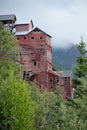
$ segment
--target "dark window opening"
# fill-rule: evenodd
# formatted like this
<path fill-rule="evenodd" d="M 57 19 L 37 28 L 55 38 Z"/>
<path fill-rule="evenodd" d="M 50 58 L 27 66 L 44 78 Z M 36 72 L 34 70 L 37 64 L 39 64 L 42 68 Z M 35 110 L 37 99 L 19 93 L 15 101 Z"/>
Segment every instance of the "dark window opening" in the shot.
<path fill-rule="evenodd" d="M 51 86 L 49 87 L 52 89 L 55 87 Z"/>
<path fill-rule="evenodd" d="M 36 52 L 40 51 L 39 50 L 39 48 L 36 48 Z"/>
<path fill-rule="evenodd" d="M 43 57 L 45 54 L 44 50 L 42 53 Z"/>
<path fill-rule="evenodd" d="M 35 80 L 34 79 L 32 71 L 24 71 L 23 75 L 23 79 L 27 81 L 31 80 L 29 81 L 31 81 Z"/>
<path fill-rule="evenodd" d="M 43 39 L 42 35 L 40 38 L 41 39 Z"/>
<path fill-rule="evenodd" d="M 59 81 L 59 77 L 56 78 L 57 84 Z"/>
<path fill-rule="evenodd" d="M 50 82 L 53 82 L 53 78 L 50 78 Z"/>
<path fill-rule="evenodd" d="M 55 90 L 54 89 L 54 86 L 52 84 L 50 87 L 51 91 Z"/>
<path fill-rule="evenodd" d="M 32 52 L 29 54 L 32 56 L 35 54 Z"/>
<path fill-rule="evenodd" d="M 65 82 L 69 81 L 69 77 L 64 77 L 64 81 L 67 81 Z"/>
<path fill-rule="evenodd" d="M 44 56 L 45 55 L 45 51 L 42 47 L 42 55 Z"/>
<path fill-rule="evenodd" d="M 35 62 L 34 60 L 34 66 L 38 65 L 37 64 L 36 60 Z"/>
<path fill-rule="evenodd" d="M 23 74 L 23 81 L 25 79 L 26 71 L 24 71 Z"/>
<path fill-rule="evenodd" d="M 34 39 L 34 37 L 31 37 L 31 39 Z"/>
<path fill-rule="evenodd" d="M 26 37 L 23 38 L 26 39 Z"/>
<path fill-rule="evenodd" d="M 17 40 L 21 39 L 19 38 L 18 36 Z"/>

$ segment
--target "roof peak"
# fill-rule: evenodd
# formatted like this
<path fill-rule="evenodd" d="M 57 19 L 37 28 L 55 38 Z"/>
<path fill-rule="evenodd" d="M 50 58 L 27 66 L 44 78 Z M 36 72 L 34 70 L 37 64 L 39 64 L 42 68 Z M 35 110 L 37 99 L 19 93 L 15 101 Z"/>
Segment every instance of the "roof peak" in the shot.
<path fill-rule="evenodd" d="M 51 38 L 51 36 L 45 32 L 41 30 L 41 29 L 37 27 L 32 27 L 34 28 L 29 29 L 29 31 L 24 31 L 16 32 L 15 35 L 26 35 L 34 31 L 35 32 L 41 31 L 42 32 Z"/>

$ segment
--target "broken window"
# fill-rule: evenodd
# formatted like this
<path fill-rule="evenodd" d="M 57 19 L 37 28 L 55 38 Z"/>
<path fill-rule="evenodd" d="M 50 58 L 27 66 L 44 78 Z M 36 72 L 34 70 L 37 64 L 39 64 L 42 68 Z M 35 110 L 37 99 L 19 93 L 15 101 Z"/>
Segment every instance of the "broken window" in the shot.
<path fill-rule="evenodd" d="M 33 75 L 34 73 L 31 71 L 24 71 L 23 75 L 23 79 L 27 81 L 31 80 L 32 82 L 34 78 Z"/>

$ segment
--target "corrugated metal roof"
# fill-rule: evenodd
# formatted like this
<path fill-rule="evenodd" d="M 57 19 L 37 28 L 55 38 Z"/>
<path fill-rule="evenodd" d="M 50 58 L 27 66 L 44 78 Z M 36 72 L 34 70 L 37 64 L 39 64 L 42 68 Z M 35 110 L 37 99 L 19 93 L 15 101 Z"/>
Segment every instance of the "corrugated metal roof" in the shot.
<path fill-rule="evenodd" d="M 15 22 L 16 20 L 16 15 L 10 14 L 12 15 L 0 15 L 0 21 L 4 22 L 3 21 L 5 22 L 6 21 L 11 21 L 11 20 Z"/>
<path fill-rule="evenodd" d="M 19 32 L 17 32 L 14 34 L 18 36 L 19 35 L 26 35 L 31 31 L 23 31 Z"/>
<path fill-rule="evenodd" d="M 60 74 L 55 71 L 51 70 L 48 70 L 48 72 L 57 76 L 60 76 Z"/>
<path fill-rule="evenodd" d="M 33 28 L 28 31 L 24 31 L 16 32 L 15 35 L 26 35 L 34 31 L 38 31 L 37 30 L 42 32 L 49 36 L 50 38 L 51 36 L 43 31 L 37 27 L 35 27 Z"/>
<path fill-rule="evenodd" d="M 25 31 L 15 32 L 15 35 L 27 35 L 28 34 L 36 28 L 32 28 L 34 29 L 30 29 L 29 31 Z"/>
<path fill-rule="evenodd" d="M 68 70 L 69 71 L 62 71 L 62 76 L 65 77 L 70 77 L 72 75 L 72 71 Z"/>

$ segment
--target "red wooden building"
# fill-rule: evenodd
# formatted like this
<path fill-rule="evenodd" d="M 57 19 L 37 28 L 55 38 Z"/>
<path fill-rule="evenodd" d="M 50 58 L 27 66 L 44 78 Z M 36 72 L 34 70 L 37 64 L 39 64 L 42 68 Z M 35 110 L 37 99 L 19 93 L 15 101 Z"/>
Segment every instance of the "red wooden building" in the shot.
<path fill-rule="evenodd" d="M 5 29 L 7 29 L 12 32 L 15 27 L 15 35 L 19 43 L 22 48 L 20 55 L 19 62 L 24 65 L 23 78 L 28 81 L 32 81 L 35 80 L 36 82 L 40 87 L 40 88 L 49 90 L 55 90 L 57 85 L 60 85 L 61 89 L 62 96 L 65 98 L 72 97 L 73 97 L 73 92 L 71 87 L 72 83 L 72 76 L 70 71 L 58 71 L 53 67 L 52 60 L 52 51 L 51 40 L 51 36 L 37 27 L 34 27 L 33 23 L 31 20 L 29 24 L 16 24 L 15 26 L 16 16 L 14 15 L 0 15 L 0 20 L 3 24 Z"/>
<path fill-rule="evenodd" d="M 65 98 L 69 96 L 70 97 L 72 96 L 71 85 L 71 77 L 69 74 L 68 77 L 63 74 L 63 72 L 59 72 L 57 71 L 53 68 L 52 59 L 52 51 L 51 40 L 51 36 L 37 27 L 34 27 L 32 20 L 29 24 L 16 24 L 15 27 L 15 31 L 16 29 L 15 35 L 19 43 L 22 48 L 20 56 L 20 63 L 23 64 L 24 64 L 24 72 L 23 76 L 25 80 L 30 81 L 31 79 L 31 81 L 35 80 L 40 87 L 40 88 L 49 90 L 54 90 L 58 84 L 61 85 L 62 91 L 62 93 L 64 97 Z M 67 82 L 64 78 L 68 79 Z"/>
<path fill-rule="evenodd" d="M 62 80 L 63 84 L 61 84 L 61 88 L 62 96 L 65 98 L 73 98 L 73 90 L 71 86 L 72 86 L 72 71 L 60 71 L 60 72 L 62 76 Z"/>

